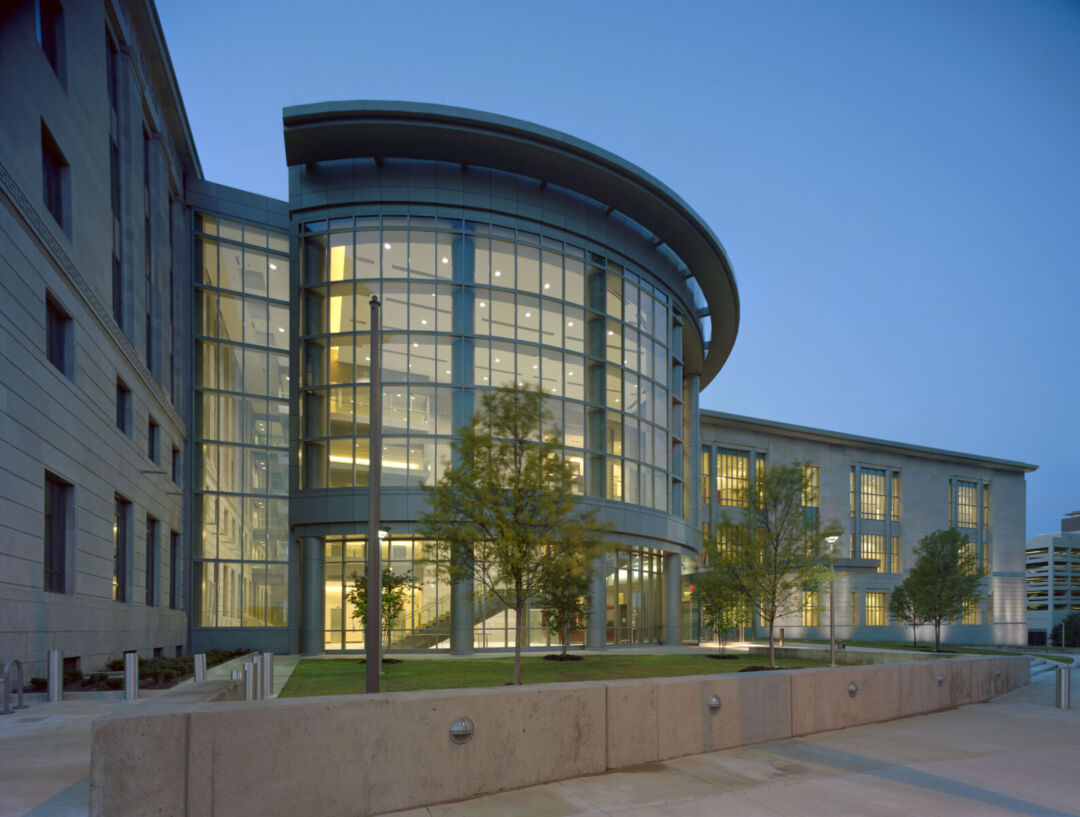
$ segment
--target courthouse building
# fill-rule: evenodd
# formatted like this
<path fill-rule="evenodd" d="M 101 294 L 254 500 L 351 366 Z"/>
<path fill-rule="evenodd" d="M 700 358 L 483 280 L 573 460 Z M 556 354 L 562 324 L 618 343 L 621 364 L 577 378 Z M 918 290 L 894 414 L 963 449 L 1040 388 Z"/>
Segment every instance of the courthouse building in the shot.
<path fill-rule="evenodd" d="M 716 234 L 678 195 L 639 167 L 572 136 L 507 117 L 439 105 L 372 101 L 317 103 L 283 111 L 287 167 L 288 202 L 225 187 L 204 178 L 156 12 L 150 0 L 25 0 L 0 14 L 0 538 L 0 658 L 18 657 L 39 672 L 48 648 L 62 649 L 69 668 L 92 669 L 130 649 L 148 655 L 240 646 L 284 652 L 362 649 L 364 636 L 344 597 L 365 556 L 370 462 L 382 458 L 383 559 L 417 581 L 391 636 L 391 649 L 467 651 L 513 644 L 514 614 L 477 587 L 449 584 L 415 529 L 425 494 L 447 465 L 455 435 L 490 389 L 514 383 L 539 390 L 563 438 L 576 492 L 611 525 L 604 554 L 594 562 L 586 644 L 677 643 L 698 637 L 689 591 L 710 520 L 762 461 L 808 460 L 820 482 L 821 515 L 846 525 L 851 558 L 865 571 L 842 580 L 849 637 L 901 635 L 882 612 L 888 592 L 909 567 L 917 537 L 952 523 L 969 533 L 989 571 L 985 598 L 956 625 L 963 640 L 1024 643 L 1023 557 L 1025 465 L 699 411 L 699 395 L 718 374 L 735 342 L 740 304 L 731 265 Z M 369 451 L 372 295 L 382 306 L 382 451 Z M 531 647 L 556 641 L 541 610 L 529 610 L 523 636 Z M 818 599 L 808 597 L 799 627 L 819 635 Z"/>

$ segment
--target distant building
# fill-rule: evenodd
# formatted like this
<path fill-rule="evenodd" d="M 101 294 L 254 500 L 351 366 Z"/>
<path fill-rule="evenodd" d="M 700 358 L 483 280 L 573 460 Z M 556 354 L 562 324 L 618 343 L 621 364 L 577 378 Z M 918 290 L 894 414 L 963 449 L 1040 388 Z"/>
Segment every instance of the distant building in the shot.
<path fill-rule="evenodd" d="M 331 102 L 288 108 L 283 121 L 287 165 L 289 200 L 274 200 L 205 180 L 153 2 L 146 0 L 22 0 L 0 11 L 0 650 L 42 673 L 47 649 L 62 649 L 69 669 L 93 670 L 126 651 L 167 655 L 217 646 L 312 652 L 361 648 L 363 635 L 344 598 L 365 553 L 370 457 L 382 457 L 387 563 L 419 580 L 390 639 L 393 649 L 477 649 L 513 644 L 512 611 L 436 571 L 414 529 L 426 486 L 439 479 L 457 433 L 489 389 L 511 382 L 541 388 L 563 437 L 577 492 L 612 526 L 607 551 L 595 564 L 587 644 L 676 643 L 694 637 L 688 579 L 703 557 L 699 510 L 714 514 L 730 481 L 751 473 L 760 458 L 813 460 L 820 468 L 822 512 L 850 525 L 852 555 L 879 560 L 885 573 L 850 578 L 852 633 L 902 633 L 881 621 L 883 598 L 908 566 L 916 538 L 955 519 L 993 570 L 987 600 L 956 626 L 965 641 L 1023 641 L 1021 553 L 1025 465 L 699 412 L 699 394 L 721 370 L 737 335 L 740 306 L 732 269 L 718 237 L 678 195 L 644 171 L 594 145 L 531 123 L 471 110 L 403 102 Z M 378 294 L 383 307 L 383 451 L 367 451 L 371 403 L 368 304 Z M 530 610 L 524 629 L 528 647 L 553 642 L 542 610 Z"/>
<path fill-rule="evenodd" d="M 1037 535 L 1027 542 L 1026 557 L 1027 613 L 1029 644 L 1042 646 L 1048 644 L 1054 628 L 1071 613 L 1080 611 L 1080 510 L 1066 514 L 1062 520 L 1060 533 Z"/>

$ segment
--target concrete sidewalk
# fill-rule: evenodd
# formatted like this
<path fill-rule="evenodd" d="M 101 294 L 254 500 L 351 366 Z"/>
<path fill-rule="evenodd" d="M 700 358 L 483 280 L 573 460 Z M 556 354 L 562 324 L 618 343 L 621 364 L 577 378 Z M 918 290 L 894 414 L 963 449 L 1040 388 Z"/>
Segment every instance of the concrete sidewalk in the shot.
<path fill-rule="evenodd" d="M 581 778 L 455 803 L 397 813 L 399 817 L 448 817 L 452 815 L 536 815 L 540 817 L 572 817 L 576 815 L 621 815 L 637 817 L 660 815 L 889 815 L 1037 814 L 1051 816 L 1080 813 L 1080 788 L 1075 777 L 1080 766 L 1080 667 L 1075 667 L 1072 689 L 1077 708 L 1066 713 L 1053 708 L 1054 672 L 1034 676 L 1032 685 L 989 702 L 941 713 L 681 759 L 593 777 Z M 116 698 L 83 698 L 52 705 L 33 700 L 30 708 L 0 718 L 0 817 L 87 817 L 91 723 L 96 717 L 145 702 L 126 703 Z M 275 694 L 279 692 L 298 661 L 298 656 L 275 656 Z M 228 677 L 229 664 L 210 670 L 209 677 Z"/>
<path fill-rule="evenodd" d="M 48 704 L 43 694 L 26 696 L 28 708 L 0 717 L 0 817 L 87 817 L 89 810 L 89 787 L 91 724 L 98 717 L 154 700 L 156 696 L 153 691 L 142 691 L 140 699 L 134 702 L 123 702 L 121 692 L 75 693 L 59 704 Z M 298 662 L 300 656 L 274 656 L 274 698 L 279 693 Z M 207 670 L 208 679 L 227 679 L 231 670 L 239 667 L 245 659 L 238 658 Z"/>
<path fill-rule="evenodd" d="M 619 772 L 558 782 L 464 801 L 395 813 L 392 817 L 581 817 L 714 817 L 719 814 L 743 817 L 878 815 L 992 816 L 1025 814 L 1046 817 L 1080 814 L 1080 710 L 1061 711 L 1053 708 L 1054 672 L 1037 676 L 1029 686 L 991 701 L 933 714 L 673 760 Z M 1080 690 L 1080 673 L 1073 671 L 1073 699 Z"/>

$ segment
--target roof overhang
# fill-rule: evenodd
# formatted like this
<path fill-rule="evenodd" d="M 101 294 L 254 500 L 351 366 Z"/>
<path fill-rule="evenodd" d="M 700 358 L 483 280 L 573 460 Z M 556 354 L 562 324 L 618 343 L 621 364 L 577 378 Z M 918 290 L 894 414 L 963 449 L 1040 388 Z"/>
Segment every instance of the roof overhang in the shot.
<path fill-rule="evenodd" d="M 700 286 L 710 313 L 711 338 L 700 368 L 702 389 L 719 371 L 733 348 L 739 322 L 739 300 L 732 269 L 721 243 L 705 223 L 677 194 L 640 168 L 596 146 L 569 135 L 520 120 L 463 108 L 430 104 L 390 101 L 337 101 L 289 107 L 284 110 L 284 133 L 287 164 L 293 166 L 328 160 L 363 157 L 432 160 L 480 166 L 540 179 L 569 189 L 609 205 L 651 232 L 684 262 Z M 688 374 L 696 368 L 687 360 Z"/>

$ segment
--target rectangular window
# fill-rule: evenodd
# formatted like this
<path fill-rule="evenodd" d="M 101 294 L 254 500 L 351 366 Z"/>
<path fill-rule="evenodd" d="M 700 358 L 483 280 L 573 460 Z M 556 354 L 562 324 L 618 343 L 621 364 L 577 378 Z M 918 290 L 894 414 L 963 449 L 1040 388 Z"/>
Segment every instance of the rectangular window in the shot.
<path fill-rule="evenodd" d="M 860 558 L 873 559 L 877 560 L 876 572 L 882 573 L 886 572 L 885 547 L 885 539 L 884 535 L 876 534 L 862 534 L 860 540 Z"/>
<path fill-rule="evenodd" d="M 723 505 L 744 505 L 746 501 L 746 493 L 749 483 L 749 453 L 723 449 L 718 449 L 716 476 L 717 482 L 717 503 Z"/>
<path fill-rule="evenodd" d="M 855 515 L 856 503 L 855 480 L 855 468 L 851 467 L 849 474 L 849 497 L 850 515 L 853 519 Z"/>
<path fill-rule="evenodd" d="M 145 582 L 145 602 L 147 606 L 157 606 L 157 590 L 158 538 L 157 533 L 158 521 L 147 515 L 146 526 Z"/>
<path fill-rule="evenodd" d="M 991 542 L 985 541 L 983 543 L 983 573 L 988 576 L 992 574 L 993 570 L 993 547 Z M 1074 588 L 1074 598 L 1077 592 Z"/>
<path fill-rule="evenodd" d="M 65 59 L 63 10 L 58 0 L 37 0 L 35 7 L 36 38 L 53 70 L 61 81 L 65 81 Z"/>
<path fill-rule="evenodd" d="M 116 494 L 114 504 L 114 527 L 113 534 L 114 538 L 112 600 L 124 602 L 128 600 L 128 586 L 127 579 L 130 542 L 131 503 Z"/>
<path fill-rule="evenodd" d="M 41 131 L 43 197 L 46 207 L 64 232 L 70 234 L 70 165 L 43 121 Z"/>
<path fill-rule="evenodd" d="M 885 471 L 881 470 L 863 469 L 860 474 L 860 489 L 861 517 L 866 519 L 879 520 L 885 520 L 886 499 L 885 482 Z"/>
<path fill-rule="evenodd" d="M 891 536 L 890 572 L 896 574 L 902 573 L 901 547 L 900 538 L 897 536 Z"/>
<path fill-rule="evenodd" d="M 44 488 L 44 591 L 58 593 L 66 593 L 68 540 L 72 526 L 70 522 L 73 489 L 72 485 L 56 476 L 46 472 Z"/>
<path fill-rule="evenodd" d="M 866 622 L 867 626 L 884 626 L 888 623 L 887 618 L 887 594 L 883 592 L 866 592 Z"/>
<path fill-rule="evenodd" d="M 982 623 L 981 606 L 981 601 L 978 597 L 971 596 L 963 598 L 962 605 L 961 623 L 965 625 L 979 625 Z"/>
<path fill-rule="evenodd" d="M 900 471 L 892 471 L 890 505 L 891 503 L 891 521 L 896 522 L 900 522 L 902 513 L 902 480 Z"/>
<path fill-rule="evenodd" d="M 148 457 L 154 464 L 158 464 L 159 460 L 160 444 L 160 426 L 151 418 L 148 423 L 148 434 L 147 438 L 148 450 Z"/>
<path fill-rule="evenodd" d="M 181 469 L 180 450 L 174 446 L 171 451 L 171 479 L 176 484 L 180 484 L 181 474 Z"/>
<path fill-rule="evenodd" d="M 803 490 L 802 503 L 804 507 L 811 508 L 815 508 L 819 507 L 820 485 L 820 469 L 817 465 L 803 464 Z"/>
<path fill-rule="evenodd" d="M 701 483 L 702 495 L 701 500 L 704 507 L 710 505 L 711 459 L 711 453 L 709 449 L 703 449 L 701 453 Z"/>
<path fill-rule="evenodd" d="M 850 626 L 859 626 L 860 622 L 859 609 L 859 594 L 853 590 L 850 594 Z"/>
<path fill-rule="evenodd" d="M 802 598 L 802 622 L 803 626 L 819 626 L 820 620 L 820 613 L 819 594 L 815 591 L 804 591 Z"/>
<path fill-rule="evenodd" d="M 957 481 L 956 502 L 956 527 L 975 528 L 977 524 L 978 503 L 977 499 L 978 487 L 976 482 Z"/>
<path fill-rule="evenodd" d="M 62 373 L 70 379 L 74 379 L 73 350 L 73 322 L 70 316 L 49 293 L 46 293 L 46 355 L 49 361 Z"/>
<path fill-rule="evenodd" d="M 990 625 L 994 625 L 994 597 L 993 593 L 988 593 L 986 597 L 986 624 Z"/>
<path fill-rule="evenodd" d="M 181 547 L 180 536 L 176 531 L 170 533 L 170 542 L 169 563 L 170 567 L 169 582 L 169 607 L 177 610 L 181 594 L 180 585 L 180 551 Z"/>
<path fill-rule="evenodd" d="M 118 379 L 116 385 L 116 423 L 118 428 L 126 435 L 131 436 L 132 432 L 132 394 L 130 390 L 123 381 Z"/>
<path fill-rule="evenodd" d="M 988 483 L 983 483 L 983 521 L 982 523 L 984 531 L 988 531 L 991 526 L 991 485 Z"/>

